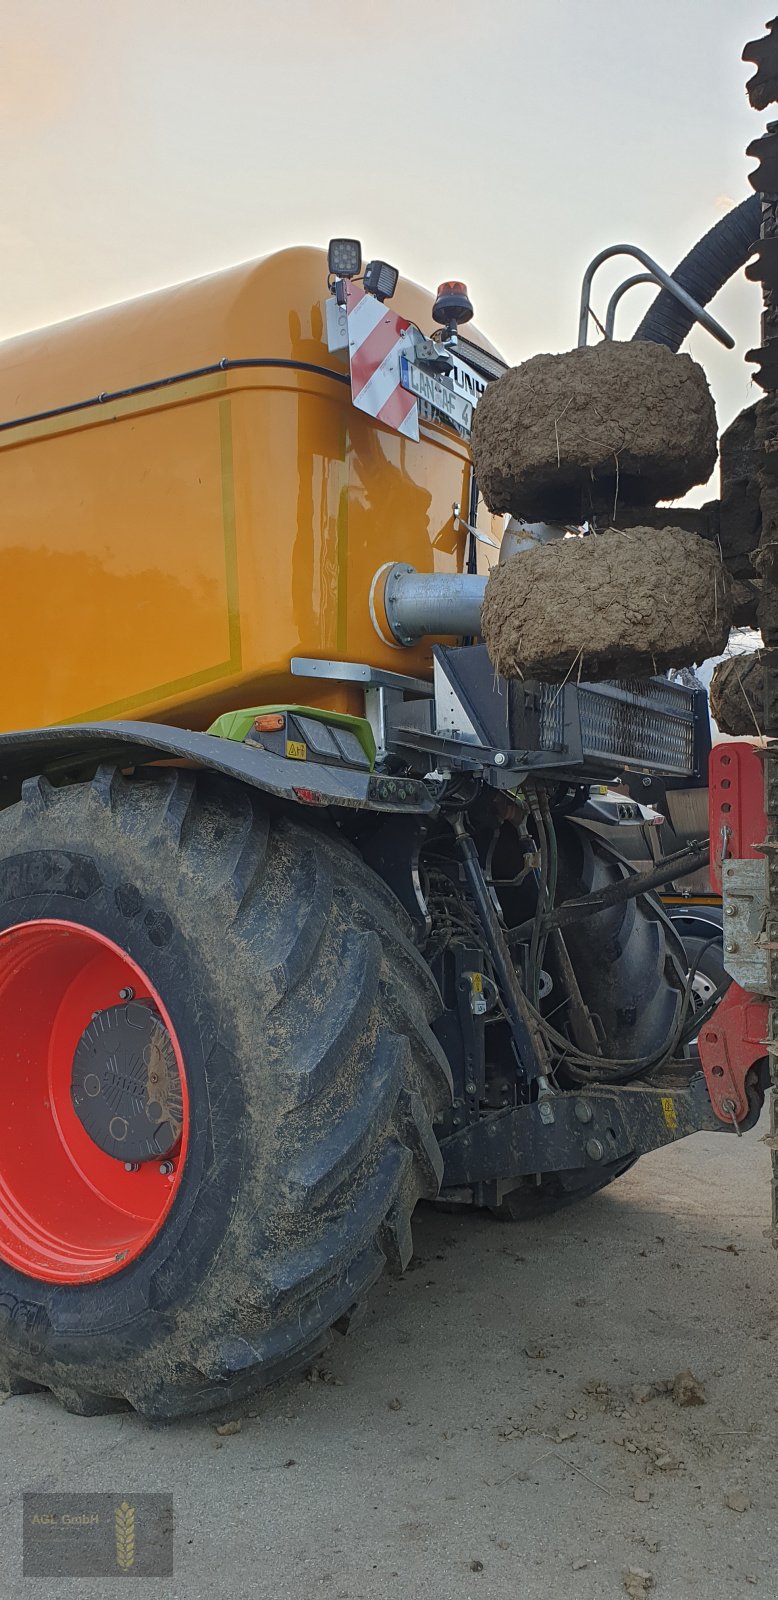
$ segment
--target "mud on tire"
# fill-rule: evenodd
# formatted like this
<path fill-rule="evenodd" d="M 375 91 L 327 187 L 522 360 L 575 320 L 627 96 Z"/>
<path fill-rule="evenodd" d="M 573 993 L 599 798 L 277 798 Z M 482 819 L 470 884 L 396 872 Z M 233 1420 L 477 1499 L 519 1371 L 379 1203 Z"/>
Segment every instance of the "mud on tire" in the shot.
<path fill-rule="evenodd" d="M 39 1281 L 0 1261 L 0 1389 L 50 1388 L 68 1408 L 88 1414 L 126 1402 L 148 1417 L 167 1418 L 229 1403 L 308 1364 L 386 1266 L 399 1273 L 411 1256 L 410 1216 L 418 1199 L 438 1192 L 443 1165 L 432 1125 L 451 1094 L 447 1063 L 429 1025 L 441 1003 L 429 970 L 412 945 L 404 913 L 391 893 L 345 845 L 284 815 L 271 815 L 253 792 L 211 775 L 169 769 L 126 778 L 116 768 L 102 768 L 91 783 L 57 789 L 41 778 L 26 783 L 20 804 L 0 813 L 0 929 L 41 917 L 77 922 L 112 939 L 144 970 L 164 1001 L 183 1051 L 190 1099 L 190 1135 L 183 1175 L 171 1212 L 146 1250 L 114 1276 L 74 1285 Z"/>

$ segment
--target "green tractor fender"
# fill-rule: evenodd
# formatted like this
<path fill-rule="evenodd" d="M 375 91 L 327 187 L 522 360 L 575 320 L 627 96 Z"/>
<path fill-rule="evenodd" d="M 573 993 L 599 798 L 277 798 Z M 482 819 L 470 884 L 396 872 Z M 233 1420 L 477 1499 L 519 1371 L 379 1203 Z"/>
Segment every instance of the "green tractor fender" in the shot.
<path fill-rule="evenodd" d="M 50 727 L 0 734 L 0 807 L 15 803 L 24 780 L 44 773 L 53 782 L 77 778 L 105 761 L 131 766 L 183 761 L 218 772 L 283 799 L 300 805 L 362 808 L 380 812 L 434 813 L 437 804 L 423 780 L 373 773 L 367 759 L 361 769 L 336 762 L 302 760 L 268 750 L 250 739 L 255 719 L 268 708 L 255 708 L 249 712 L 229 713 L 205 733 L 155 723 L 115 721 Z M 321 719 L 321 715 L 306 708 L 295 708 L 309 718 Z M 361 719 L 345 718 L 349 725 Z M 327 713 L 328 722 L 336 715 Z"/>

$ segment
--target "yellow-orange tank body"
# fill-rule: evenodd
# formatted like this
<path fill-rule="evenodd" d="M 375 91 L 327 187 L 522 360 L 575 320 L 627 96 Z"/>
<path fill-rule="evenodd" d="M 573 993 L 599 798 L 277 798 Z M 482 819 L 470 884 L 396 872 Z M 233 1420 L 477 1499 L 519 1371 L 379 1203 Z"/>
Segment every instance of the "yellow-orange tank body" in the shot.
<path fill-rule="evenodd" d="M 384 561 L 405 561 L 421 571 L 461 571 L 464 539 L 451 508 L 468 505 L 471 464 L 466 443 L 447 425 L 421 422 L 421 441 L 411 442 L 353 408 L 344 356 L 328 353 L 324 325 L 328 269 L 322 250 L 296 248 L 7 342 L 0 349 L 0 674 L 3 730 L 99 719 L 156 719 L 200 729 L 232 707 L 289 701 L 360 710 L 358 691 L 290 676 L 292 655 L 360 662 L 416 675 L 430 673 L 430 642 L 404 651 L 381 641 L 369 615 L 370 582 Z M 391 307 L 430 331 L 431 296 L 402 280 Z M 222 361 L 272 360 L 289 365 L 218 368 Z"/>

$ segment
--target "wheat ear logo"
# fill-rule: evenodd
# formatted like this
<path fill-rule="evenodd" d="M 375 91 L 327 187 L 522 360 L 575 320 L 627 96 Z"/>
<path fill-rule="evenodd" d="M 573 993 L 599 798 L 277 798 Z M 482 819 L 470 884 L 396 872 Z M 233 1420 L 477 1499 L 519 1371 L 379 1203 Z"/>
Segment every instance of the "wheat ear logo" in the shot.
<path fill-rule="evenodd" d="M 115 1533 L 116 1559 L 118 1567 L 123 1570 L 131 1568 L 135 1561 L 135 1526 L 136 1514 L 135 1509 L 125 1501 L 115 1511 Z"/>

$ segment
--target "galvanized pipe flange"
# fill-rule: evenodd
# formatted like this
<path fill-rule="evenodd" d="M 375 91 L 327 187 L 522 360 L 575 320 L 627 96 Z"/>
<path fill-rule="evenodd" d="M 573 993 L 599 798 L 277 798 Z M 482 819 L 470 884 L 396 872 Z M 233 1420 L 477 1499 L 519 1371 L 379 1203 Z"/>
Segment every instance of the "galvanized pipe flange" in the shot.
<path fill-rule="evenodd" d="M 419 573 L 406 563 L 393 563 L 376 574 L 371 593 L 371 616 L 379 636 L 387 643 L 386 632 L 401 646 L 410 646 L 426 636 L 458 637 L 481 637 L 480 615 L 487 581 L 486 576 L 459 573 L 439 574 Z"/>

